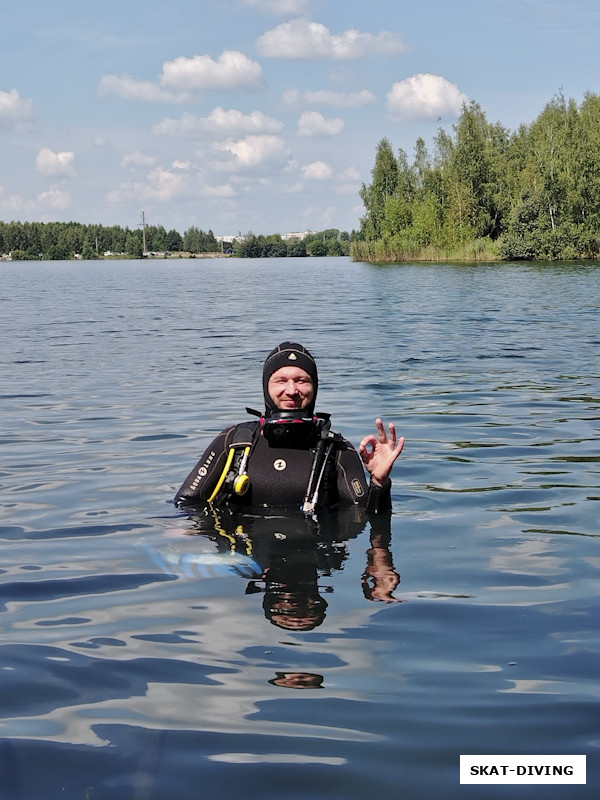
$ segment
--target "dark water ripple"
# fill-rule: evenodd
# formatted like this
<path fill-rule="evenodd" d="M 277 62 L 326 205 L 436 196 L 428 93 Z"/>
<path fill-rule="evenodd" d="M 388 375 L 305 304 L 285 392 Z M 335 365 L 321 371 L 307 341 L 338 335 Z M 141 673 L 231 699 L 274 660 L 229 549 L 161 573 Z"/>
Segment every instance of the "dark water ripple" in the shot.
<path fill-rule="evenodd" d="M 587 753 L 588 783 L 576 796 L 594 798 L 600 789 L 598 716 L 599 590 L 600 271 L 595 264 L 371 267 L 338 259 L 278 260 L 4 264 L 0 386 L 2 464 L 0 470 L 0 800 L 141 800 L 233 797 L 314 798 L 540 798 L 540 787 L 497 787 L 485 794 L 457 783 L 460 753 Z M 298 338 L 317 354 L 320 370 L 320 409 L 334 411 L 334 425 L 357 444 L 378 414 L 395 421 L 409 441 L 394 474 L 394 512 L 386 564 L 402 577 L 392 604 L 370 602 L 368 569 L 378 528 L 357 526 L 346 518 L 321 528 L 319 545 L 289 550 L 281 542 L 299 535 L 292 523 L 248 521 L 237 531 L 199 521 L 173 508 L 169 499 L 211 435 L 261 403 L 260 371 L 265 352 L 284 338 Z M 261 578 L 267 540 L 272 564 L 312 576 L 326 614 L 312 630 L 283 629 L 269 622 L 270 599 Z M 565 787 L 545 786 L 544 798 L 565 798 Z"/>

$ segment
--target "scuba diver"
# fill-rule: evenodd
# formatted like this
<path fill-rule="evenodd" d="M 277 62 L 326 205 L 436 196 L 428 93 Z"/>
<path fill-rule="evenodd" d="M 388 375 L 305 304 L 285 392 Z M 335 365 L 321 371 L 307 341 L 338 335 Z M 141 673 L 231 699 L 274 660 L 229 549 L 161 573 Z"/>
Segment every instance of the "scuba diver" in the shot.
<path fill-rule="evenodd" d="M 389 423 L 389 437 L 380 418 L 376 420 L 377 435 L 364 436 L 357 451 L 348 440 L 331 430 L 329 415 L 314 413 L 318 387 L 318 370 L 313 356 L 300 344 L 286 341 L 274 348 L 265 360 L 262 376 L 265 412 L 247 411 L 259 418 L 224 429 L 209 446 L 177 492 L 174 501 L 178 506 L 212 506 L 236 509 L 285 508 L 299 509 L 306 515 L 355 505 L 369 514 L 391 509 L 391 470 L 404 445 L 404 438 L 397 438 L 394 423 Z M 371 477 L 367 484 L 363 464 Z"/>

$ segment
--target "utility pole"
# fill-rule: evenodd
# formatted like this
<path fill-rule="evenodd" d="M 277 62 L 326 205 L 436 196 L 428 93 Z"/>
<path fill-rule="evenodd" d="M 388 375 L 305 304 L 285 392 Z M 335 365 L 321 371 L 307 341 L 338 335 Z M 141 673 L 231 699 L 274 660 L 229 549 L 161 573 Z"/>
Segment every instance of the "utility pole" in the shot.
<path fill-rule="evenodd" d="M 144 255 L 147 251 L 146 232 L 146 227 L 145 212 L 141 211 L 141 224 L 143 235 L 143 251 Z"/>

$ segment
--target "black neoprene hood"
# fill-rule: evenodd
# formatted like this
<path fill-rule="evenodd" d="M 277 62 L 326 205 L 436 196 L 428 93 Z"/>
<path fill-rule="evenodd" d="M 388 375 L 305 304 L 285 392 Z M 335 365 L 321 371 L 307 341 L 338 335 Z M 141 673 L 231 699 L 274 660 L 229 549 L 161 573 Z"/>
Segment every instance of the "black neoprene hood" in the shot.
<path fill-rule="evenodd" d="M 268 392 L 268 385 L 271 375 L 279 369 L 288 366 L 296 366 L 306 371 L 312 378 L 314 390 L 314 397 L 312 403 L 306 409 L 307 414 L 313 415 L 318 387 L 318 373 L 316 363 L 311 353 L 304 347 L 298 343 L 286 341 L 280 344 L 269 353 L 265 361 L 263 369 L 263 391 L 265 403 L 266 417 L 278 410 Z"/>

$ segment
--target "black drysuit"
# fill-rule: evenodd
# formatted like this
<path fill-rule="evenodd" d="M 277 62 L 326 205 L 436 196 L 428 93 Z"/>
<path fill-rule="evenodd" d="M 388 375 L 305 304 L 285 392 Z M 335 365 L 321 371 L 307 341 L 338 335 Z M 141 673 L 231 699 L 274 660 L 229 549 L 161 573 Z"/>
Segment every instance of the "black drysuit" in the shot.
<path fill-rule="evenodd" d="M 264 436 L 258 435 L 248 462 L 247 471 L 250 481 L 250 489 L 242 496 L 229 495 L 226 500 L 229 505 L 240 508 L 282 507 L 300 509 L 306 494 L 314 458 L 314 449 L 309 442 L 303 447 L 284 447 L 271 445 Z M 336 444 L 335 454 L 328 465 L 320 491 L 317 509 L 333 509 L 355 505 L 369 512 L 387 511 L 391 506 L 390 479 L 381 486 L 366 482 L 362 462 L 355 448 L 344 438 Z M 237 425 L 221 432 L 209 446 L 177 492 L 175 502 L 180 505 L 202 505 L 210 498 L 223 472 Z"/>

